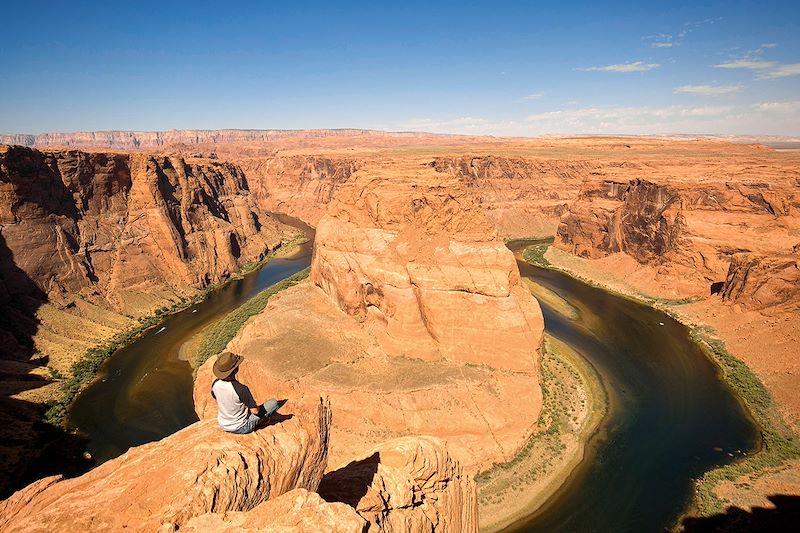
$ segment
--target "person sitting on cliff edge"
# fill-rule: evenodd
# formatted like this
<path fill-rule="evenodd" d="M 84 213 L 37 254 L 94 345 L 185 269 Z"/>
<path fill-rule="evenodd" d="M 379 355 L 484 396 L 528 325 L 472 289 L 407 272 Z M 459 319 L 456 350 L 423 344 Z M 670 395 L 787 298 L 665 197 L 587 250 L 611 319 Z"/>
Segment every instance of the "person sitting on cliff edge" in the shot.
<path fill-rule="evenodd" d="M 218 410 L 218 423 L 224 431 L 237 434 L 245 434 L 253 431 L 285 402 L 274 399 L 269 400 L 262 405 L 257 405 L 248 387 L 237 381 L 236 375 L 243 357 L 229 352 L 222 352 L 213 365 L 213 372 L 216 378 L 213 382 L 211 388 L 211 393 L 217 402 Z"/>

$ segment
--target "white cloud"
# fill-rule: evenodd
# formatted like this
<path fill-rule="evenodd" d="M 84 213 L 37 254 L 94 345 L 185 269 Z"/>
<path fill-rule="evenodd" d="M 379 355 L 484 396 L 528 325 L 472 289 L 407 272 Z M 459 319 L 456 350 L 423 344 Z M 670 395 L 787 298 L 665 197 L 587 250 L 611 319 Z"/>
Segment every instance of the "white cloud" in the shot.
<path fill-rule="evenodd" d="M 628 133 L 635 134 L 685 132 L 695 133 L 724 131 L 723 127 L 736 109 L 731 106 L 674 106 L 653 107 L 649 106 L 635 107 L 612 106 L 608 107 L 593 107 L 552 111 L 530 115 L 526 119 L 532 130 L 544 132 L 577 133 Z"/>
<path fill-rule="evenodd" d="M 543 97 L 545 93 L 541 92 L 536 92 L 538 93 L 533 93 L 529 94 L 524 97 L 523 96 L 523 100 L 529 100 L 527 101 L 537 100 Z"/>
<path fill-rule="evenodd" d="M 739 92 L 742 88 L 741 85 L 684 85 L 674 89 L 672 93 L 695 94 L 709 96 L 714 96 Z"/>
<path fill-rule="evenodd" d="M 679 43 L 673 42 L 673 36 L 670 34 L 658 34 L 654 35 L 650 35 L 642 37 L 642 41 L 646 43 L 650 46 L 654 48 L 670 48 Z"/>
<path fill-rule="evenodd" d="M 774 48 L 778 46 L 776 43 L 764 43 L 766 44 L 761 44 L 760 47 L 762 49 L 767 49 Z"/>
<path fill-rule="evenodd" d="M 779 64 L 773 61 L 742 59 L 738 59 L 719 64 L 713 65 L 715 68 L 736 69 L 767 70 L 775 67 Z"/>
<path fill-rule="evenodd" d="M 631 62 L 632 63 L 615 64 L 599 67 L 578 68 L 576 70 L 592 72 L 612 72 L 619 73 L 644 72 L 660 67 L 660 64 L 654 63 L 645 63 L 641 61 Z"/>
<path fill-rule="evenodd" d="M 770 113 L 789 114 L 800 114 L 800 101 L 781 101 L 779 102 L 762 102 L 755 105 L 755 108 L 759 111 Z"/>
<path fill-rule="evenodd" d="M 658 106 L 597 106 L 566 108 L 539 113 L 513 120 L 495 120 L 488 118 L 465 116 L 451 119 L 431 118 L 417 119 L 394 125 L 389 129 L 479 135 L 527 136 L 551 133 L 568 134 L 667 134 L 675 133 L 692 134 L 755 134 L 800 135 L 800 100 L 768 101 L 746 105 L 712 105 L 702 106 L 680 105 Z"/>
<path fill-rule="evenodd" d="M 800 75 L 800 63 L 793 64 L 781 64 L 774 68 L 758 74 L 756 79 L 763 80 L 775 79 Z"/>
<path fill-rule="evenodd" d="M 782 64 L 774 61 L 746 58 L 733 60 L 724 63 L 712 65 L 717 68 L 734 69 L 746 69 L 753 70 L 758 72 L 756 79 L 761 80 L 767 80 L 776 79 L 800 75 L 800 63 L 788 64 Z M 756 52 L 760 53 L 760 49 Z"/>

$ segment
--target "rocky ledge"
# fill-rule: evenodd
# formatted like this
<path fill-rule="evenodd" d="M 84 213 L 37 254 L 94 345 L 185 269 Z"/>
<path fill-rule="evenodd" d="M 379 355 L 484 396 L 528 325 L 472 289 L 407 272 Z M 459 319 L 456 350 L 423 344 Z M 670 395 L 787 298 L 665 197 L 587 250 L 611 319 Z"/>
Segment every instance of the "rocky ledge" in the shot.
<path fill-rule="evenodd" d="M 450 455 L 442 442 L 432 438 L 404 439 L 382 445 L 364 459 L 358 459 L 323 477 L 327 465 L 331 411 L 329 401 L 320 398 L 315 401 L 293 400 L 272 417 L 267 425 L 248 435 L 232 435 L 220 430 L 206 401 L 198 410 L 204 419 L 162 440 L 135 448 L 78 478 L 69 479 L 53 476 L 31 484 L 0 503 L 0 530 L 9 532 L 82 531 L 180 531 L 203 532 L 237 531 L 268 532 L 286 531 L 377 532 L 404 531 L 477 532 L 477 495 L 474 483 Z M 201 381 L 194 392 L 199 399 L 209 392 Z M 321 484 L 325 487 L 324 495 L 314 493 Z"/>

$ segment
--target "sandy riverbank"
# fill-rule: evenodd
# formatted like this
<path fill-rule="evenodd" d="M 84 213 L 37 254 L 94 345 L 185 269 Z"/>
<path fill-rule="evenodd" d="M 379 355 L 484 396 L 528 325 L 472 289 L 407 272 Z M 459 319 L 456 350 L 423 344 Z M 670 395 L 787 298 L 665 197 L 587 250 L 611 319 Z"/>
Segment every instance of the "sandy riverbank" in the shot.
<path fill-rule="evenodd" d="M 564 483 L 584 458 L 586 444 L 597 429 L 605 414 L 607 406 L 606 396 L 599 377 L 583 357 L 564 343 L 546 334 L 541 366 L 543 409 L 532 436 L 526 445 L 512 461 L 495 466 L 477 475 L 481 531 L 497 531 L 529 516 L 544 504 Z"/>

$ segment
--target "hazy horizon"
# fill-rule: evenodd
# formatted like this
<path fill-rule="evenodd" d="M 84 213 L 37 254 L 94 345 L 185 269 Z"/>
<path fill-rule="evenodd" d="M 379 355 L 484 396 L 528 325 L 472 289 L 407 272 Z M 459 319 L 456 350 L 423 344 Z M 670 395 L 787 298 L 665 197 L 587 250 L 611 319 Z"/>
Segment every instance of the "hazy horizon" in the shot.
<path fill-rule="evenodd" d="M 616 1 L 532 5 L 528 2 L 474 3 L 439 2 L 434 6 L 415 2 L 393 5 L 363 3 L 286 5 L 260 4 L 233 9 L 208 2 L 143 3 L 101 6 L 88 2 L 20 4 L 5 6 L 5 19 L 11 22 L 0 37 L 4 82 L 0 100 L 0 132 L 11 134 L 99 131 L 166 131 L 174 129 L 362 129 L 501 136 L 580 135 L 800 135 L 800 3 L 786 1 L 676 2 L 657 6 Z"/>

